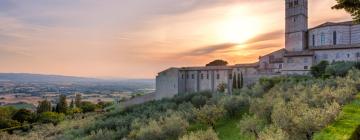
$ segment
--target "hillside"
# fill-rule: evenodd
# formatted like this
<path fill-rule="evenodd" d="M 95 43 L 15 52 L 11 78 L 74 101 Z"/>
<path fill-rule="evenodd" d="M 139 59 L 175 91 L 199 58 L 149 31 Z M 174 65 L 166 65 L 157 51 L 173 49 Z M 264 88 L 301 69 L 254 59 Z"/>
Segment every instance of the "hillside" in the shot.
<path fill-rule="evenodd" d="M 70 76 L 52 75 L 35 74 L 23 73 L 0 73 L 0 81 L 5 81 L 24 82 L 86 82 L 95 81 L 99 81 L 99 79 L 91 78 L 78 77 Z"/>

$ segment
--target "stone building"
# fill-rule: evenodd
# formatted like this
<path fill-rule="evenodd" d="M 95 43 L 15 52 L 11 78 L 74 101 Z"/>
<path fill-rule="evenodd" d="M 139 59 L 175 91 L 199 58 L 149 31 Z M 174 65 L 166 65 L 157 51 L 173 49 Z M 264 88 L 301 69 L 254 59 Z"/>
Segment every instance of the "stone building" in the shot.
<path fill-rule="evenodd" d="M 244 84 L 252 84 L 261 77 L 267 77 L 277 75 L 295 75 L 293 74 L 304 75 L 309 74 L 311 66 L 322 61 L 334 62 L 339 61 L 360 61 L 360 24 L 355 24 L 351 21 L 335 23 L 336 22 L 328 22 L 309 29 L 308 26 L 308 0 L 285 0 L 285 48 L 270 53 L 259 57 L 258 62 L 249 64 L 237 64 L 229 66 L 190 67 L 178 68 L 171 68 L 159 73 L 156 79 L 156 90 L 157 98 L 170 97 L 180 93 L 186 93 L 202 91 L 209 91 L 216 92 L 217 86 L 222 83 L 227 84 L 227 91 L 231 92 L 234 75 L 243 74 Z"/>

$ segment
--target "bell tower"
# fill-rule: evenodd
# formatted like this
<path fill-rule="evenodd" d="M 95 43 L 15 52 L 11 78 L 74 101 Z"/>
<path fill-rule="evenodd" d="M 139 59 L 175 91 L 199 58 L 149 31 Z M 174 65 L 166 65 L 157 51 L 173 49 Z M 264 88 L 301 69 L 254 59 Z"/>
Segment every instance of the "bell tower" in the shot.
<path fill-rule="evenodd" d="M 285 49 L 288 51 L 302 51 L 307 48 L 307 38 L 306 36 L 308 28 L 308 0 L 285 0 L 286 11 L 285 13 L 286 17 L 285 30 Z"/>

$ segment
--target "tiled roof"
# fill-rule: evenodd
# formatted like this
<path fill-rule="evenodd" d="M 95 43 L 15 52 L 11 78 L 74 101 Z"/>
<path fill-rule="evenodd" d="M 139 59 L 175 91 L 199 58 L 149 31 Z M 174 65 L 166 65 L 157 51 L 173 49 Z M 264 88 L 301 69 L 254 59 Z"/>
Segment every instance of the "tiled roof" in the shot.
<path fill-rule="evenodd" d="M 183 67 L 179 69 L 181 70 L 230 70 L 233 68 L 230 66 L 203 66 L 201 67 Z"/>
<path fill-rule="evenodd" d="M 259 63 L 257 62 L 253 63 L 241 64 L 237 64 L 234 66 L 232 67 L 258 67 Z"/>

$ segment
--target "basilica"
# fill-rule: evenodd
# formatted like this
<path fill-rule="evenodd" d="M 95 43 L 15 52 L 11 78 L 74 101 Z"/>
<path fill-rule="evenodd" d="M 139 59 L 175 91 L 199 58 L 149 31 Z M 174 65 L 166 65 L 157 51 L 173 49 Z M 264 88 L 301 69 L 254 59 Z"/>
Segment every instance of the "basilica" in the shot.
<path fill-rule="evenodd" d="M 233 80 L 235 75 L 242 74 L 245 84 L 249 84 L 253 83 L 261 77 L 266 77 L 280 75 L 304 75 L 309 74 L 311 66 L 323 61 L 333 62 L 338 61 L 358 61 L 360 58 L 360 24 L 355 24 L 351 21 L 341 22 L 327 22 L 312 28 L 308 28 L 308 0 L 285 0 L 286 7 L 285 10 L 285 48 L 281 49 L 259 57 L 259 62 L 247 64 L 239 64 L 228 66 L 209 66 L 193 67 L 171 68 L 164 71 L 160 72 L 156 78 L 156 98 L 159 99 L 173 96 L 177 94 L 204 91 L 209 91 L 216 92 L 218 85 L 223 84 L 227 85 L 227 91 L 231 92 Z"/>

